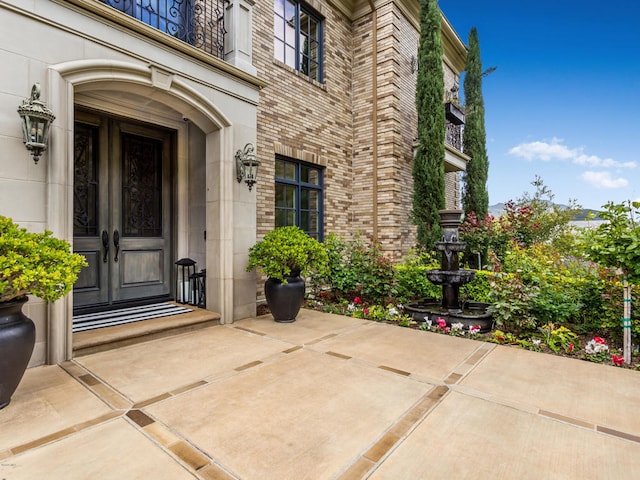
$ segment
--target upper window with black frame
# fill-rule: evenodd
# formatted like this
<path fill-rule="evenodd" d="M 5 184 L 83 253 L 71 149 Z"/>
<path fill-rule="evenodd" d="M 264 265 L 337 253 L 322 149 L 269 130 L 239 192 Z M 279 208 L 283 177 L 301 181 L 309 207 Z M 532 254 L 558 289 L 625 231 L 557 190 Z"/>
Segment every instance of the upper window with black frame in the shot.
<path fill-rule="evenodd" d="M 280 157 L 276 157 L 275 170 L 275 227 L 295 225 L 317 240 L 322 241 L 323 237 L 323 170 L 315 166 L 290 160 Z"/>
<path fill-rule="evenodd" d="M 276 59 L 295 69 L 311 79 L 323 83 L 322 47 L 323 41 L 323 22 L 321 17 L 304 4 L 293 0 L 274 0 L 274 54 Z"/>

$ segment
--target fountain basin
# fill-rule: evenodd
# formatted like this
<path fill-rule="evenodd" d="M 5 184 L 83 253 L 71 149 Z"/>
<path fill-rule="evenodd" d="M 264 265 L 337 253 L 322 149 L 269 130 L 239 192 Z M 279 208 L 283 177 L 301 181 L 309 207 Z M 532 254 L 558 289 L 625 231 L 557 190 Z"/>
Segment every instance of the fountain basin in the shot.
<path fill-rule="evenodd" d="M 466 247 L 466 243 L 462 242 L 437 242 L 435 245 L 436 250 L 443 252 L 445 251 L 456 252 L 464 252 Z"/>
<path fill-rule="evenodd" d="M 468 331 L 470 326 L 479 327 L 481 333 L 486 333 L 491 331 L 495 325 L 491 313 L 487 311 L 490 304 L 481 302 L 465 302 L 462 309 L 456 311 L 448 309 L 442 308 L 441 302 L 436 299 L 425 299 L 425 300 L 407 305 L 405 307 L 405 313 L 411 315 L 413 320 L 420 324 L 430 320 L 434 326 L 438 318 L 444 319 L 449 328 L 454 323 L 462 323 L 464 331 Z"/>
<path fill-rule="evenodd" d="M 437 285 L 445 285 L 460 286 L 471 282 L 475 276 L 475 270 L 455 270 L 451 271 L 443 270 L 430 270 L 425 272 L 428 280 Z"/>

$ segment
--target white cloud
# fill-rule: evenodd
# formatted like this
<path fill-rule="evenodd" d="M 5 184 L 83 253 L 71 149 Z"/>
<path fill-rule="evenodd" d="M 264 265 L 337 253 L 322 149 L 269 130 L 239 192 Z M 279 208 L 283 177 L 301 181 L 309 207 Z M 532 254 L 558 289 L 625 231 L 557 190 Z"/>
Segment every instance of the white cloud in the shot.
<path fill-rule="evenodd" d="M 570 148 L 563 144 L 563 140 L 555 137 L 549 142 L 544 142 L 538 141 L 520 144 L 510 149 L 508 153 L 511 155 L 523 158 L 530 161 L 537 160 L 547 161 L 558 160 L 564 161 L 567 160 L 575 164 L 591 167 L 611 168 L 615 167 L 620 168 L 634 168 L 637 166 L 636 162 L 619 162 L 609 158 L 603 158 L 593 155 L 588 155 L 584 153 L 582 148 Z"/>
<path fill-rule="evenodd" d="M 528 143 L 523 143 L 509 150 L 509 154 L 527 159 L 528 160 L 538 160 L 549 161 L 553 159 L 559 159 L 564 160 L 569 159 L 575 156 L 574 152 L 564 145 L 561 144 L 562 140 L 554 137 L 550 143 L 537 141 Z"/>
<path fill-rule="evenodd" d="M 620 178 L 612 178 L 610 172 L 599 172 L 587 171 L 582 174 L 582 179 L 593 186 L 597 188 L 603 188 L 612 189 L 621 188 L 625 187 L 629 185 L 629 181 L 627 179 L 619 177 Z"/>

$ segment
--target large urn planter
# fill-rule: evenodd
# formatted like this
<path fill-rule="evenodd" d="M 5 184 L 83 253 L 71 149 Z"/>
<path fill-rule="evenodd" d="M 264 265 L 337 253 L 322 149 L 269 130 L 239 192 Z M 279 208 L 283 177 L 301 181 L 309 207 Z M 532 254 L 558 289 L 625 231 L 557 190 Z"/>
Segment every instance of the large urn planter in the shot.
<path fill-rule="evenodd" d="M 83 255 L 72 253 L 70 244 L 63 240 L 55 238 L 50 231 L 39 233 L 30 232 L 14 223 L 11 218 L 0 215 L 0 295 L 0 410 L 8 405 L 23 376 L 32 354 L 35 343 L 35 327 L 32 321 L 22 313 L 22 308 L 28 299 L 27 295 L 32 294 L 47 302 L 56 301 L 68 293 L 76 280 L 80 269 L 87 264 Z"/>
<path fill-rule="evenodd" d="M 274 229 L 249 249 L 247 271 L 257 268 L 268 278 L 265 284 L 265 294 L 266 300 L 275 321 L 286 323 L 295 321 L 297 315 L 304 302 L 305 294 L 305 282 L 301 276 L 306 276 L 312 273 L 321 274 L 327 269 L 328 257 L 323 245 L 296 226 L 287 226 Z"/>
<path fill-rule="evenodd" d="M 35 345 L 35 326 L 31 319 L 23 314 L 22 308 L 29 298 L 23 297 L 7 302 L 0 303 L 0 410 L 8 405 L 26 370 Z"/>
<path fill-rule="evenodd" d="M 265 283 L 265 297 L 275 322 L 290 323 L 295 320 L 304 301 L 305 291 L 305 282 L 299 275 L 286 277 L 286 283 L 277 279 L 269 278 Z"/>

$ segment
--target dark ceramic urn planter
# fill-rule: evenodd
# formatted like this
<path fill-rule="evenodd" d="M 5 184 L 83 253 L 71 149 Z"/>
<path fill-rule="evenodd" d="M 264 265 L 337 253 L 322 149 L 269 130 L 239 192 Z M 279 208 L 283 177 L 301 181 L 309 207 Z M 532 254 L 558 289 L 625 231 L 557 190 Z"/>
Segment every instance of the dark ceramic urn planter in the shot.
<path fill-rule="evenodd" d="M 286 284 L 278 280 L 270 278 L 265 282 L 265 295 L 267 303 L 275 321 L 285 323 L 294 322 L 304 300 L 305 290 L 305 281 L 299 276 L 286 277 L 287 282 Z"/>
<path fill-rule="evenodd" d="M 35 343 L 35 327 L 33 322 L 22 313 L 22 308 L 29 298 L 24 297 L 12 301 L 0 303 L 0 410 L 8 405 L 25 372 L 32 354 Z"/>

